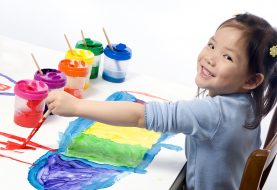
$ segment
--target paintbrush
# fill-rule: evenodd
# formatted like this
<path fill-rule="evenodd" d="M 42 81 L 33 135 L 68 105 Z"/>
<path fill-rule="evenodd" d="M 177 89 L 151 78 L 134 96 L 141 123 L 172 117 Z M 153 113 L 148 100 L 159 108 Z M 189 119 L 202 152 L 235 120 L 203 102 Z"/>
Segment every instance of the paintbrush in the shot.
<path fill-rule="evenodd" d="M 74 53 L 69 41 L 65 33 L 64 36 L 66 40 L 68 46 L 72 55 L 74 55 Z"/>
<path fill-rule="evenodd" d="M 33 57 L 34 63 L 35 63 L 40 74 L 43 75 L 43 73 L 39 66 L 39 65 L 33 53 L 31 53 L 32 59 Z"/>
<path fill-rule="evenodd" d="M 102 29 L 104 34 L 109 47 L 112 51 L 115 51 L 112 45 L 106 32 L 104 28 L 104 26 Z M 120 66 L 118 61 L 116 60 L 115 59 L 116 68 L 117 66 L 117 71 L 122 71 L 121 67 Z"/>
<path fill-rule="evenodd" d="M 86 42 L 84 34 L 82 30 L 81 31 L 82 39 L 84 44 L 86 48 L 88 47 Z"/>
<path fill-rule="evenodd" d="M 21 148 L 25 148 L 27 144 L 36 133 L 42 125 L 46 119 L 47 117 L 47 116 L 52 112 L 48 109 L 41 119 L 40 119 L 38 123 L 33 129 L 25 141 L 21 146 Z"/>

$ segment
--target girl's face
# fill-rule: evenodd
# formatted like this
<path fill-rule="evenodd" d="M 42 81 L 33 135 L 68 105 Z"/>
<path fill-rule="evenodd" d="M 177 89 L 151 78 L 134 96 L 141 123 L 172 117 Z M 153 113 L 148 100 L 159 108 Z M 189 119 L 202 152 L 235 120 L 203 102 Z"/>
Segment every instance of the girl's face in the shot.
<path fill-rule="evenodd" d="M 227 94 L 241 92 L 246 92 L 243 87 L 248 79 L 249 78 L 248 67 L 248 60 L 246 54 L 246 48 L 244 42 L 241 37 L 243 33 L 239 29 L 231 27 L 222 27 L 217 30 L 213 37 L 211 37 L 207 45 L 203 49 L 200 53 L 198 57 L 197 70 L 197 74 L 195 80 L 198 87 L 209 90 L 209 95 L 213 96 L 223 94 Z"/>

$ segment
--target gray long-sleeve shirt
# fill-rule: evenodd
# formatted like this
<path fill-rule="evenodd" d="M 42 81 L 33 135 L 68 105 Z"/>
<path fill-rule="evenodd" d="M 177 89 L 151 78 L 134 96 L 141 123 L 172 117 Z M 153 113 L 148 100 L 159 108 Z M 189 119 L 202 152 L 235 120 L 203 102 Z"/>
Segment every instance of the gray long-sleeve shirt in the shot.
<path fill-rule="evenodd" d="M 248 129 L 244 127 L 246 123 L 252 121 L 253 117 L 253 109 L 251 105 L 252 100 L 250 94 L 233 94 L 229 95 L 210 97 L 188 101 L 179 101 L 172 103 L 148 102 L 145 107 L 146 116 L 145 125 L 147 129 L 161 132 L 180 133 L 184 133 L 186 136 L 185 153 L 187 158 L 187 165 L 186 182 L 189 190 L 215 190 L 219 189 L 230 190 L 237 190 L 239 187 L 244 167 L 247 159 L 251 152 L 261 146 L 260 133 L 260 127 L 253 129 Z"/>

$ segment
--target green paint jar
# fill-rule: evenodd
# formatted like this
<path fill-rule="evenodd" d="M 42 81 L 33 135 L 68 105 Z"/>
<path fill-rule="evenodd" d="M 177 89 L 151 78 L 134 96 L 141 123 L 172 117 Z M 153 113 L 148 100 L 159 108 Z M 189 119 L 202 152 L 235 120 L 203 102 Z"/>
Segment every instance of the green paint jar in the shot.
<path fill-rule="evenodd" d="M 75 46 L 75 48 L 83 49 L 91 51 L 94 55 L 94 64 L 92 66 L 90 77 L 90 79 L 94 79 L 98 77 L 99 67 L 101 63 L 101 57 L 103 53 L 103 46 L 101 42 L 97 41 L 94 40 L 94 41 L 89 38 L 85 38 L 86 44 L 86 46 L 83 41 L 83 40 L 78 41 Z"/>

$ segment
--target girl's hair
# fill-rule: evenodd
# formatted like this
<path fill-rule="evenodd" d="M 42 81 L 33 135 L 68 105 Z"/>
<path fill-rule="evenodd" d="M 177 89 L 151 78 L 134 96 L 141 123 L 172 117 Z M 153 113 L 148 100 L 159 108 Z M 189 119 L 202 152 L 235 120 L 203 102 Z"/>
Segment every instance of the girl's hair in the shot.
<path fill-rule="evenodd" d="M 270 53 L 270 48 L 277 45 L 277 32 L 267 21 L 262 18 L 248 13 L 238 14 L 222 23 L 218 28 L 225 27 L 234 27 L 242 31 L 243 33 L 242 39 L 244 40 L 247 53 L 248 61 L 248 66 L 250 73 L 262 73 L 264 76 L 264 81 L 256 88 L 250 92 L 254 100 L 253 102 L 253 106 L 255 110 L 255 117 L 254 121 L 246 125 L 247 128 L 256 128 L 260 123 L 263 117 L 265 117 L 275 105 L 277 100 L 276 96 L 277 94 L 277 56 L 273 57 Z"/>

